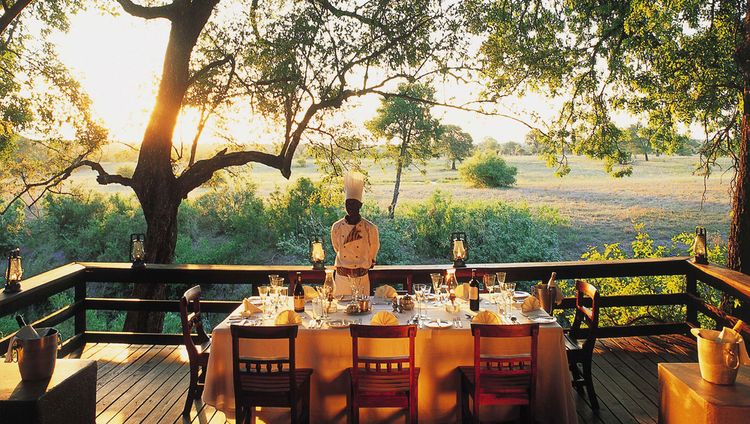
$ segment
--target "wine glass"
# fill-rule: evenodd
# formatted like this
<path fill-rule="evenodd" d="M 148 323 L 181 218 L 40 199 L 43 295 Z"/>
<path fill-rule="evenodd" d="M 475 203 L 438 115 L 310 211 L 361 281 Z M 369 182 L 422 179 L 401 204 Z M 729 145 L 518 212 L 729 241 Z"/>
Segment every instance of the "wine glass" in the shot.
<path fill-rule="evenodd" d="M 442 274 L 438 273 L 431 273 L 430 275 L 432 283 L 433 292 L 438 296 L 437 300 L 437 304 L 442 304 L 442 297 L 441 288 L 443 285 L 443 278 Z"/>
<path fill-rule="evenodd" d="M 418 308 L 417 317 L 420 318 L 422 317 L 422 303 L 424 299 L 424 291 L 426 287 L 426 284 L 415 284 L 414 287 L 414 292 L 417 300 Z"/>
<path fill-rule="evenodd" d="M 263 307 L 263 315 L 270 315 L 270 309 L 268 303 L 268 299 L 271 288 L 271 286 L 267 285 L 263 285 L 258 287 L 259 296 L 260 296 Z"/>

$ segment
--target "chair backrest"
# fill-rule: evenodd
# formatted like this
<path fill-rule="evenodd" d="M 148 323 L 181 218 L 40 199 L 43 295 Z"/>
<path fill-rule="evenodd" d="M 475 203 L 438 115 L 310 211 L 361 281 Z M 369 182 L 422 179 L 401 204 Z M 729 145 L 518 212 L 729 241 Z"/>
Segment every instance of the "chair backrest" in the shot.
<path fill-rule="evenodd" d="M 298 331 L 298 325 L 286 325 L 262 327 L 258 326 L 252 326 L 230 325 L 232 341 L 232 361 L 235 396 L 236 399 L 251 396 L 256 393 L 278 392 L 278 385 L 272 384 L 268 378 L 264 379 L 261 384 L 251 384 L 253 377 L 274 377 L 281 381 L 288 378 L 289 395 L 291 399 L 296 399 L 297 384 L 296 379 L 295 341 Z M 254 357 L 240 356 L 240 343 L 241 339 L 258 340 L 288 339 L 288 356 L 270 357 Z"/>
<path fill-rule="evenodd" d="M 598 327 L 599 315 L 599 294 L 597 290 L 593 285 L 581 280 L 576 280 L 576 311 L 574 321 L 571 327 L 570 334 L 572 337 L 578 339 L 581 332 L 581 324 L 585 323 L 588 328 L 587 336 L 582 349 L 593 351 L 596 340 L 596 335 Z M 591 307 L 588 307 L 587 297 L 590 299 Z"/>
<path fill-rule="evenodd" d="M 369 325 L 350 325 L 350 332 L 352 339 L 352 354 L 353 358 L 352 377 L 352 383 L 356 393 L 359 387 L 359 373 L 364 372 L 372 372 L 398 374 L 409 374 L 409 388 L 416 388 L 415 353 L 415 338 L 417 330 L 416 325 L 379 326 Z M 409 339 L 408 356 L 383 357 L 363 356 L 359 354 L 359 338 L 372 339 Z"/>
<path fill-rule="evenodd" d="M 197 333 L 197 344 L 202 344 L 210 340 L 203 327 L 200 307 L 201 291 L 201 286 L 195 286 L 185 292 L 180 300 L 180 314 L 182 327 L 183 339 L 190 361 L 194 363 L 198 358 L 198 352 L 196 346 L 196 341 L 191 334 Z"/>
<path fill-rule="evenodd" d="M 537 353 L 539 324 L 500 325 L 492 324 L 477 324 L 471 323 L 471 329 L 474 340 L 474 355 L 475 399 L 479 398 L 484 389 L 480 383 L 483 377 L 500 376 L 506 376 L 527 377 L 530 399 L 534 399 L 537 368 Z M 514 355 L 496 356 L 487 354 L 481 355 L 481 338 L 519 338 L 522 337 L 531 337 L 530 352 Z"/>

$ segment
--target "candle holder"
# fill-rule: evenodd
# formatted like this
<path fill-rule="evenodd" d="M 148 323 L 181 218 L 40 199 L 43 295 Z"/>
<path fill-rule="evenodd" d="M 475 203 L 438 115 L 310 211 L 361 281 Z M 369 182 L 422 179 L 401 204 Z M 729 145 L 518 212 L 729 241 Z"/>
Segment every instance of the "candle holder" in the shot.
<path fill-rule="evenodd" d="M 310 261 L 312 264 L 314 270 L 325 270 L 325 252 L 322 238 L 319 236 L 315 236 L 310 239 L 310 245 L 309 249 Z"/>
<path fill-rule="evenodd" d="M 17 248 L 12 250 L 8 254 L 8 262 L 5 276 L 6 282 L 4 292 L 10 294 L 20 292 L 21 288 L 20 282 L 23 272 L 21 260 L 20 249 Z"/>
<path fill-rule="evenodd" d="M 706 228 L 699 226 L 696 229 L 696 234 L 694 243 L 693 247 L 694 255 L 694 262 L 698 264 L 708 264 L 707 252 Z"/>
<path fill-rule="evenodd" d="M 135 233 L 130 235 L 130 260 L 132 263 L 132 268 L 139 269 L 145 268 L 145 234 L 139 233 Z"/>
<path fill-rule="evenodd" d="M 452 245 L 451 259 L 452 259 L 454 268 L 459 268 L 466 267 L 466 261 L 468 258 L 468 243 L 466 235 L 464 232 L 453 232 L 451 235 L 451 247 Z"/>

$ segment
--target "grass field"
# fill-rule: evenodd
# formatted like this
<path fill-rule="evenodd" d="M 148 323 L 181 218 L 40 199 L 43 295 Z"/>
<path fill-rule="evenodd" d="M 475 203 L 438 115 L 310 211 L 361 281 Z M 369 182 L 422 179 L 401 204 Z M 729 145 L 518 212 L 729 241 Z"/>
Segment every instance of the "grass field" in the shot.
<path fill-rule="evenodd" d="M 628 243 L 632 240 L 634 223 L 644 223 L 646 231 L 659 243 L 667 243 L 676 233 L 693 230 L 696 225 L 706 225 L 710 237 L 726 239 L 729 224 L 731 171 L 725 174 L 718 170 L 705 182 L 705 196 L 704 201 L 704 177 L 693 174 L 698 157 L 654 157 L 649 161 L 638 160 L 634 165 L 633 176 L 620 179 L 612 178 L 605 173 L 601 162 L 579 157 L 570 158 L 571 174 L 559 179 L 537 156 L 506 157 L 508 163 L 518 168 L 517 185 L 509 189 L 484 189 L 468 188 L 460 179 L 457 172 L 449 170 L 444 160 L 433 160 L 423 172 L 413 168 L 405 172 L 399 202 L 419 202 L 438 190 L 448 193 L 457 201 L 479 199 L 526 203 L 532 206 L 545 205 L 555 207 L 570 225 L 561 232 L 561 252 L 565 259 L 575 259 L 590 246 L 616 242 Z M 252 179 L 258 183 L 260 196 L 266 196 L 277 187 L 283 187 L 300 177 L 307 177 L 317 181 L 321 176 L 309 160 L 307 166 L 293 168 L 291 181 L 285 180 L 277 170 L 258 165 L 251 170 Z M 390 203 L 395 174 L 393 168 L 369 163 L 371 189 L 366 194 L 366 201 L 375 201 L 384 208 Z M 90 187 L 96 185 L 92 172 L 78 172 L 74 178 L 77 183 Z M 115 186 L 96 188 L 111 192 L 129 193 L 129 189 Z M 114 171 L 124 164 L 105 164 L 107 169 Z"/>

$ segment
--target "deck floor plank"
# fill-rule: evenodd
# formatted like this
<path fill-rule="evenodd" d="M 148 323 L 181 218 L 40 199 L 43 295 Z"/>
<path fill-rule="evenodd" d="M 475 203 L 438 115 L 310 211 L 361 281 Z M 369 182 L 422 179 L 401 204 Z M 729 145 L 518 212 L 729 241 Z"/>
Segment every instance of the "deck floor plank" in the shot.
<path fill-rule="evenodd" d="M 169 423 L 186 424 L 191 423 L 210 424 L 227 422 L 224 414 L 213 407 L 197 401 L 193 404 L 189 417 L 183 417 L 182 412 L 189 379 L 189 369 L 183 346 L 165 346 L 92 343 L 85 346 L 74 355 L 81 358 L 97 360 L 99 372 L 97 386 L 97 423 Z M 574 392 L 579 423 L 614 424 L 655 423 L 658 417 L 657 364 L 661 362 L 695 362 L 697 358 L 694 339 L 680 335 L 637 337 L 606 339 L 597 342 L 594 358 L 594 384 L 599 397 L 600 411 L 592 411 L 587 397 Z"/>

